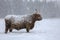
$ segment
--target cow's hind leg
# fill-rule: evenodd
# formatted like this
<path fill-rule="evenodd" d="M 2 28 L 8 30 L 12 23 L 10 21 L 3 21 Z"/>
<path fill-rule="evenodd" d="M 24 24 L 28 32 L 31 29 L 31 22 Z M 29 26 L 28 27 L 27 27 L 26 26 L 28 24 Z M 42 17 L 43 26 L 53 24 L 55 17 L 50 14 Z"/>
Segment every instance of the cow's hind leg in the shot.
<path fill-rule="evenodd" d="M 11 29 L 10 27 L 9 32 L 12 32 L 12 28 Z"/>
<path fill-rule="evenodd" d="M 5 29 L 5 33 L 7 33 L 9 28 L 7 26 Z"/>
<path fill-rule="evenodd" d="M 9 32 L 12 32 L 12 29 L 10 29 Z"/>
<path fill-rule="evenodd" d="M 11 26 L 11 22 L 7 20 L 5 20 L 5 32 L 6 34 Z"/>

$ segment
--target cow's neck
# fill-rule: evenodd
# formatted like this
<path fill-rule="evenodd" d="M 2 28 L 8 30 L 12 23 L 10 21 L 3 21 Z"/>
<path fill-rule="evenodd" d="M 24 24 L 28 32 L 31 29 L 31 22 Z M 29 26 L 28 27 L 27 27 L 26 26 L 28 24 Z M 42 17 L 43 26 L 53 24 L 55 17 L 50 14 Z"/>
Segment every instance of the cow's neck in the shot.
<path fill-rule="evenodd" d="M 34 18 L 32 22 L 34 24 L 36 21 Z"/>
<path fill-rule="evenodd" d="M 36 18 L 33 16 L 32 15 L 32 19 L 33 25 L 36 21 Z"/>

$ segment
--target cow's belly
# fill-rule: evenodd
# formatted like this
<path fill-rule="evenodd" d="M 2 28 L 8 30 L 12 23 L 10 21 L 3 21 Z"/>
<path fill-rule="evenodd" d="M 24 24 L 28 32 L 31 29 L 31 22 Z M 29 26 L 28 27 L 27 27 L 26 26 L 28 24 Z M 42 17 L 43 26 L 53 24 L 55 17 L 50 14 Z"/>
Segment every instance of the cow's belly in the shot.
<path fill-rule="evenodd" d="M 13 24 L 10 26 L 14 29 L 18 30 L 26 28 L 24 24 Z"/>

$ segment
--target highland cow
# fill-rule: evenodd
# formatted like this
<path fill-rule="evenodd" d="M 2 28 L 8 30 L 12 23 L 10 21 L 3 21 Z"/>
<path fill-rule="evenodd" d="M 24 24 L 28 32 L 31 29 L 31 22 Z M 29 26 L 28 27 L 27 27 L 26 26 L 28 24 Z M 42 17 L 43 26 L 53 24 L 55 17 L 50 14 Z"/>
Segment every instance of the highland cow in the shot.
<path fill-rule="evenodd" d="M 33 13 L 35 14 L 21 16 L 17 15 L 9 15 L 5 17 L 5 33 L 7 33 L 9 29 L 9 32 L 12 32 L 13 29 L 19 30 L 22 29 L 26 29 L 27 32 L 29 32 L 29 30 L 34 28 L 34 25 L 36 21 L 38 21 L 42 20 L 42 19 L 41 15 L 37 12 Z"/>

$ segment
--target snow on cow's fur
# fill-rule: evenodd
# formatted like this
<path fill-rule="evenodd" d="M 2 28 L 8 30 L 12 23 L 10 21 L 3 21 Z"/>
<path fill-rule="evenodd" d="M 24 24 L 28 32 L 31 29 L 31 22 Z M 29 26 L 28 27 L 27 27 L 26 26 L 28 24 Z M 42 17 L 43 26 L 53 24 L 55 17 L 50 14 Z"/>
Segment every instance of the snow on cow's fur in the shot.
<path fill-rule="evenodd" d="M 13 29 L 16 29 L 17 30 L 26 28 L 26 30 L 28 33 L 30 29 L 33 29 L 34 25 L 35 22 L 41 20 L 42 20 L 42 18 L 40 14 L 36 12 L 36 13 L 29 15 L 7 15 L 5 18 L 5 33 L 9 32 L 8 31 L 8 29 L 11 33 Z"/>

